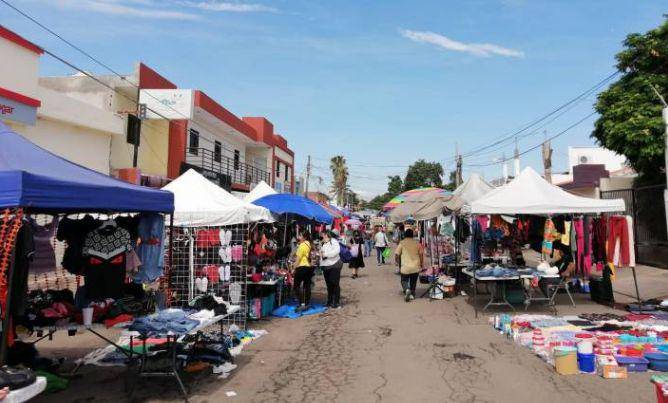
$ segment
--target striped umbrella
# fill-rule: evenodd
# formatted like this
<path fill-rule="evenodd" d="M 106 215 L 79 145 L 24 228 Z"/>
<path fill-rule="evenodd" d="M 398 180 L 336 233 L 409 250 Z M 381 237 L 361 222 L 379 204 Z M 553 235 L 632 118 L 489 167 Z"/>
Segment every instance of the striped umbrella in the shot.
<path fill-rule="evenodd" d="M 383 211 L 387 212 L 392 210 L 404 202 L 406 198 L 412 195 L 428 192 L 438 192 L 444 195 L 449 195 L 452 193 L 441 188 L 433 187 L 423 187 L 421 188 L 413 189 L 402 193 L 396 196 L 388 202 L 383 206 Z"/>

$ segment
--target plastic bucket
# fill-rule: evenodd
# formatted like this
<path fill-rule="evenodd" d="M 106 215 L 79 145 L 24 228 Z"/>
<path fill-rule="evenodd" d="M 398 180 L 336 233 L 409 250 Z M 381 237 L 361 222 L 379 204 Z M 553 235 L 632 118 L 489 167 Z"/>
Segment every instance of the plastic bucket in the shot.
<path fill-rule="evenodd" d="M 578 363 L 576 349 L 572 347 L 567 347 L 562 346 L 554 348 L 554 356 L 555 366 L 556 372 L 562 375 L 571 375 L 579 373 L 578 367 Z"/>
<path fill-rule="evenodd" d="M 593 373 L 596 369 L 595 360 L 595 354 L 584 354 L 578 353 L 577 356 L 578 367 L 581 372 L 589 373 Z"/>
<path fill-rule="evenodd" d="M 593 343 L 589 340 L 581 340 L 577 345 L 577 349 L 579 354 L 587 354 L 585 355 L 593 354 Z"/>

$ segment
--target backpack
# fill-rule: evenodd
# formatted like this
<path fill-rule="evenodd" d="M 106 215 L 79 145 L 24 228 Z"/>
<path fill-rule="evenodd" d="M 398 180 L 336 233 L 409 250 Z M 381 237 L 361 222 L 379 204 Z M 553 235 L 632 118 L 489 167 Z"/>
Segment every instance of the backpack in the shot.
<path fill-rule="evenodd" d="M 353 257 L 351 251 L 349 247 L 341 243 L 339 243 L 340 247 L 340 251 L 339 256 L 342 262 L 344 263 L 348 263 L 352 261 Z"/>

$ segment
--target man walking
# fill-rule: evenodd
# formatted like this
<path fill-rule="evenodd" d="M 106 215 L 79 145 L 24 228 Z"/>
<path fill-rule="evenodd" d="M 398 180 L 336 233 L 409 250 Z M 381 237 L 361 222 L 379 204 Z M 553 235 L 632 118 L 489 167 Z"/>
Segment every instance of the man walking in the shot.
<path fill-rule="evenodd" d="M 383 227 L 379 227 L 378 230 L 374 236 L 374 243 L 377 254 L 377 261 L 378 265 L 385 265 L 385 257 L 383 256 L 383 252 L 388 245 L 387 238 Z"/>

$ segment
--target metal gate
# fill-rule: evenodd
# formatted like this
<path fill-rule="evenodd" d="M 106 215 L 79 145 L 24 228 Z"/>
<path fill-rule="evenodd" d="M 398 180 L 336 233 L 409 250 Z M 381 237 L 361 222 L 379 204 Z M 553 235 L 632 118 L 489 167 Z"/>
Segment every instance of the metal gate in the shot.
<path fill-rule="evenodd" d="M 666 219 L 663 196 L 664 185 L 655 185 L 628 189 L 601 192 L 601 199 L 624 199 L 626 206 L 626 214 L 633 217 L 636 254 L 636 261 L 641 264 L 651 265 L 668 269 L 668 236 L 666 226 Z"/>

